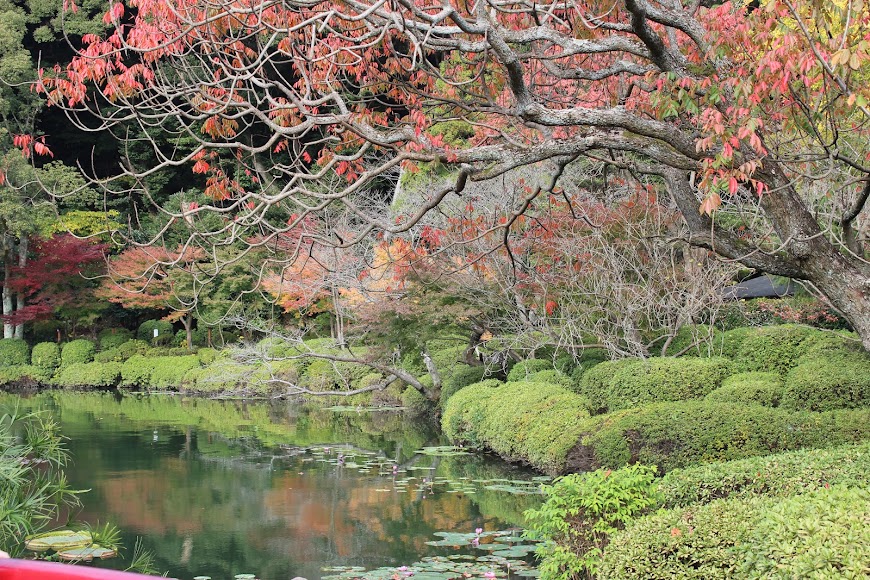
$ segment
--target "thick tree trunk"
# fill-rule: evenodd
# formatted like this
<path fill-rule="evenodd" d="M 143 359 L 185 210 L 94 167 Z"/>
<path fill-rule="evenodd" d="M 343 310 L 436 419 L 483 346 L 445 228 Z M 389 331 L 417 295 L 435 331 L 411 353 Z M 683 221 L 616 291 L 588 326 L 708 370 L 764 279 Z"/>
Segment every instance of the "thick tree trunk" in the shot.
<path fill-rule="evenodd" d="M 182 320 L 186 333 L 186 340 L 187 348 L 190 352 L 193 348 L 192 337 L 192 327 L 193 321 L 192 314 L 188 313 Z"/>
<path fill-rule="evenodd" d="M 4 235 L 3 240 L 3 253 L 4 281 L 2 295 L 2 312 L 5 317 L 14 313 L 14 294 L 9 287 L 9 283 L 11 279 L 11 272 L 14 264 L 12 257 L 11 241 L 9 235 Z M 14 338 L 14 325 L 5 323 L 3 325 L 3 338 Z"/>

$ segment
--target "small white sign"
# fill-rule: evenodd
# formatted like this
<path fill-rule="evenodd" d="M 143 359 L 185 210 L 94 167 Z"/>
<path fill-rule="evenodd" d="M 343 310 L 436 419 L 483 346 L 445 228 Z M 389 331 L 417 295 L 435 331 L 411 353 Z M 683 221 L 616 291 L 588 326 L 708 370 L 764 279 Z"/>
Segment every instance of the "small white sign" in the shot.
<path fill-rule="evenodd" d="M 153 333 L 153 335 L 155 338 L 158 337 L 159 331 L 157 328 L 154 328 Z"/>

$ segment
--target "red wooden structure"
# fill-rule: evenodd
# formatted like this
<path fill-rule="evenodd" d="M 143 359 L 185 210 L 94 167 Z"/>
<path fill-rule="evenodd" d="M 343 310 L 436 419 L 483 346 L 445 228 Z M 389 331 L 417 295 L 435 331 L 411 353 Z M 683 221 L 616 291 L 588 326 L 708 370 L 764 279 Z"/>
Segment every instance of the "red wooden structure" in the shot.
<path fill-rule="evenodd" d="M 89 567 L 39 561 L 14 559 L 0 559 L 0 580 L 154 580 L 155 577 L 138 574 Z"/>

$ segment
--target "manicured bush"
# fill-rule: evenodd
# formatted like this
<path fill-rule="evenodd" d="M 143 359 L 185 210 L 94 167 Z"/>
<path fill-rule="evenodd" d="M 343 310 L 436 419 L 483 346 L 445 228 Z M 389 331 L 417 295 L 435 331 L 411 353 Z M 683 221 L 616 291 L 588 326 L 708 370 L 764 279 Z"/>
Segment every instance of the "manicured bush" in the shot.
<path fill-rule="evenodd" d="M 88 363 L 92 361 L 95 349 L 94 345 L 91 341 L 84 339 L 77 339 L 64 344 L 61 350 L 61 366 L 64 367 L 72 364 L 81 363 Z"/>
<path fill-rule="evenodd" d="M 554 369 L 549 369 L 535 372 L 530 375 L 527 380 L 530 382 L 534 382 L 545 383 L 559 386 L 572 391 L 573 383 L 570 377 Z"/>
<path fill-rule="evenodd" d="M 820 340 L 825 340 L 828 333 L 801 326 L 787 325 L 759 328 L 744 339 L 735 357 L 735 363 L 739 370 L 748 371 L 766 371 L 775 372 L 783 375 L 796 365 L 799 358 L 815 343 Z"/>
<path fill-rule="evenodd" d="M 253 366 L 241 364 L 227 357 L 218 357 L 214 362 L 203 368 L 196 378 L 196 383 L 189 386 L 190 390 L 199 392 L 220 393 L 233 393 L 245 388 L 249 381 L 250 377 L 257 369 Z"/>
<path fill-rule="evenodd" d="M 137 338 L 145 341 L 150 344 L 161 345 L 166 345 L 170 343 L 174 336 L 173 326 L 171 322 L 160 320 L 147 320 L 138 326 L 137 334 Z M 158 332 L 158 336 L 154 338 L 154 332 L 155 328 Z"/>
<path fill-rule="evenodd" d="M 300 385 L 311 390 L 317 390 L 321 391 L 334 389 L 339 386 L 339 377 L 332 362 L 326 359 L 319 358 L 315 358 L 308 363 L 300 378 Z"/>
<path fill-rule="evenodd" d="M 572 355 L 563 355 L 556 359 L 554 365 L 555 369 L 565 375 L 570 376 L 577 366 L 578 362 Z"/>
<path fill-rule="evenodd" d="M 409 386 L 402 391 L 401 398 L 401 403 L 408 413 L 415 415 L 424 415 L 431 411 L 431 404 L 423 394 L 413 387 Z"/>
<path fill-rule="evenodd" d="M 752 372 L 735 374 L 724 380 L 721 387 L 711 392 L 705 397 L 706 401 L 729 403 L 758 404 L 769 407 L 778 407 L 783 391 L 782 379 L 777 373 Z"/>
<path fill-rule="evenodd" d="M 133 339 L 134 337 L 133 333 L 129 330 L 124 328 L 108 328 L 101 331 L 98 336 L 98 342 L 100 351 L 104 351 L 115 348 Z"/>
<path fill-rule="evenodd" d="M 790 498 L 767 508 L 751 527 L 751 537 L 737 549 L 743 559 L 740 573 L 746 577 L 759 578 L 865 578 L 870 576 L 870 491 L 865 484 L 859 488 L 833 487 Z"/>
<path fill-rule="evenodd" d="M 488 380 L 461 390 L 448 401 L 442 419 L 442 426 L 446 435 L 454 442 L 489 448 L 505 458 L 525 462 L 549 474 L 564 471 L 567 453 L 578 439 L 582 431 L 583 420 L 588 417 L 585 399 L 563 388 L 543 383 L 515 382 L 495 387 Z"/>
<path fill-rule="evenodd" d="M 205 346 L 207 342 L 207 331 L 196 328 L 191 331 L 192 346 L 194 347 Z M 187 348 L 187 332 L 184 328 L 176 332 L 172 340 L 171 345 L 176 347 Z"/>
<path fill-rule="evenodd" d="M 58 375 L 52 380 L 53 384 L 63 387 L 114 387 L 118 382 L 120 375 L 121 367 L 120 363 L 105 363 L 91 362 L 89 363 L 73 363 L 62 367 Z"/>
<path fill-rule="evenodd" d="M 684 325 L 678 330 L 668 346 L 664 356 L 684 356 L 688 357 L 701 356 L 709 356 L 716 352 L 716 338 L 720 332 L 706 325 Z M 662 337 L 651 349 L 649 353 L 658 355 L 666 342 L 666 337 Z"/>
<path fill-rule="evenodd" d="M 792 578 L 865 578 L 870 557 L 870 490 L 856 488 L 832 487 L 789 498 L 735 498 L 715 501 L 706 505 L 667 510 L 636 520 L 612 536 L 599 565 L 599 577 L 616 580 L 629 579 Z"/>
<path fill-rule="evenodd" d="M 152 366 L 149 384 L 144 386 L 155 389 L 177 389 L 181 387 L 185 376 L 188 371 L 192 369 L 200 366 L 199 361 L 196 355 L 161 357 L 148 359 Z"/>
<path fill-rule="evenodd" d="M 829 353 L 828 356 L 814 356 L 801 359 L 798 365 L 789 372 L 785 381 L 781 404 L 783 408 L 820 411 L 844 408 L 852 408 L 870 406 L 870 358 L 863 354 L 841 351 L 836 354 Z"/>
<path fill-rule="evenodd" d="M 600 467 L 616 468 L 636 462 L 657 465 L 663 471 L 699 463 L 737 459 L 803 448 L 827 447 L 870 438 L 870 409 L 844 410 L 819 413 L 700 401 L 686 401 L 674 403 L 661 403 L 595 417 L 585 422 L 580 443 L 571 454 L 583 459 L 577 463 L 580 469 L 590 470 Z"/>
<path fill-rule="evenodd" d="M 738 497 L 773 496 L 786 497 L 834 485 L 857 487 L 866 486 L 870 467 L 870 440 L 859 443 L 816 449 L 807 449 L 739 460 L 698 465 L 670 471 L 659 480 L 659 489 L 662 493 L 664 506 L 670 508 L 695 504 L 702 504 L 727 497 Z"/>
<path fill-rule="evenodd" d="M 714 341 L 714 352 L 729 358 L 733 358 L 737 357 L 744 342 L 748 337 L 752 336 L 758 332 L 758 328 L 746 327 L 738 327 L 719 334 L 716 337 Z"/>
<path fill-rule="evenodd" d="M 212 363 L 216 359 L 218 355 L 218 351 L 213 348 L 204 347 L 206 348 L 201 348 L 197 351 L 197 355 L 202 365 L 207 365 Z"/>
<path fill-rule="evenodd" d="M 583 376 L 581 393 L 588 398 L 595 412 L 605 412 L 635 407 L 652 402 L 687 400 L 702 397 L 720 386 L 724 378 L 730 374 L 733 365 L 727 358 L 653 358 L 644 360 L 636 359 L 600 365 Z M 615 372 L 596 372 L 607 364 L 609 368 L 603 370 Z"/>
<path fill-rule="evenodd" d="M 0 386 L 8 385 L 15 386 L 23 386 L 27 387 L 49 382 L 52 374 L 39 367 L 31 365 L 19 365 L 17 366 L 0 366 Z"/>
<path fill-rule="evenodd" d="M 554 370 L 553 361 L 545 359 L 528 359 L 516 363 L 511 369 L 507 376 L 508 382 L 512 382 L 526 380 L 532 374 L 539 371 Z"/>
<path fill-rule="evenodd" d="M 0 340 L 0 367 L 7 366 L 17 366 L 30 364 L 30 348 L 25 340 L 17 338 L 4 338 Z"/>
<path fill-rule="evenodd" d="M 639 359 L 620 359 L 618 360 L 601 362 L 583 373 L 577 385 L 577 392 L 589 399 L 590 409 L 595 415 L 607 411 L 601 398 L 602 393 L 606 393 L 613 378 L 621 369 L 637 363 Z"/>
<path fill-rule="evenodd" d="M 131 357 L 137 354 L 144 355 L 148 352 L 150 348 L 147 342 L 140 340 L 129 340 L 117 346 L 94 354 L 94 362 L 123 362 L 127 360 Z"/>
<path fill-rule="evenodd" d="M 630 523 L 623 531 L 613 534 L 599 564 L 598 577 L 610 580 L 704 580 L 739 577 L 736 572 L 744 559 L 735 550 L 749 536 L 751 525 L 765 505 L 765 499 L 754 498 L 747 500 L 721 500 L 702 506 L 661 511 Z M 768 504 L 773 500 L 766 499 Z"/>
<path fill-rule="evenodd" d="M 60 365 L 61 359 L 61 353 L 59 345 L 53 342 L 42 342 L 35 345 L 32 350 L 31 359 L 33 365 L 41 369 L 50 376 L 55 372 Z"/>
<path fill-rule="evenodd" d="M 462 364 L 458 364 L 447 373 L 442 374 L 442 387 L 440 397 L 440 407 L 443 408 L 449 398 L 461 389 L 471 384 L 477 383 L 485 378 L 486 374 L 486 370 L 483 366 L 477 367 L 473 367 Z"/>

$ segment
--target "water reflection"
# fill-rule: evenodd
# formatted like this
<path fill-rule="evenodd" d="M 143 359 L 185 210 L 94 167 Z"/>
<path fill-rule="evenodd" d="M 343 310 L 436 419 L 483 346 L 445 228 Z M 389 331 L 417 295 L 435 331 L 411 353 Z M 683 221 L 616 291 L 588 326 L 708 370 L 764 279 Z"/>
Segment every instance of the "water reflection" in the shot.
<path fill-rule="evenodd" d="M 492 531 L 520 523 L 521 511 L 538 501 L 538 496 L 518 496 L 485 489 L 498 479 L 532 478 L 531 474 L 476 455 L 428 455 L 415 453 L 425 446 L 441 444 L 432 425 L 411 421 L 399 413 L 340 413 L 261 403 L 223 402 L 164 397 L 118 397 L 96 393 L 59 393 L 32 398 L 28 404 L 48 407 L 59 417 L 75 461 L 68 473 L 73 484 L 90 489 L 81 518 L 92 523 L 110 521 L 122 528 L 128 547 L 138 535 L 156 555 L 158 568 L 180 579 L 206 573 L 217 580 L 250 571 L 267 580 L 300 576 L 319 579 L 323 566 L 380 566 L 410 564 L 425 555 L 453 552 L 451 548 L 434 548 L 426 544 L 439 531 L 473 532 L 477 527 Z"/>

